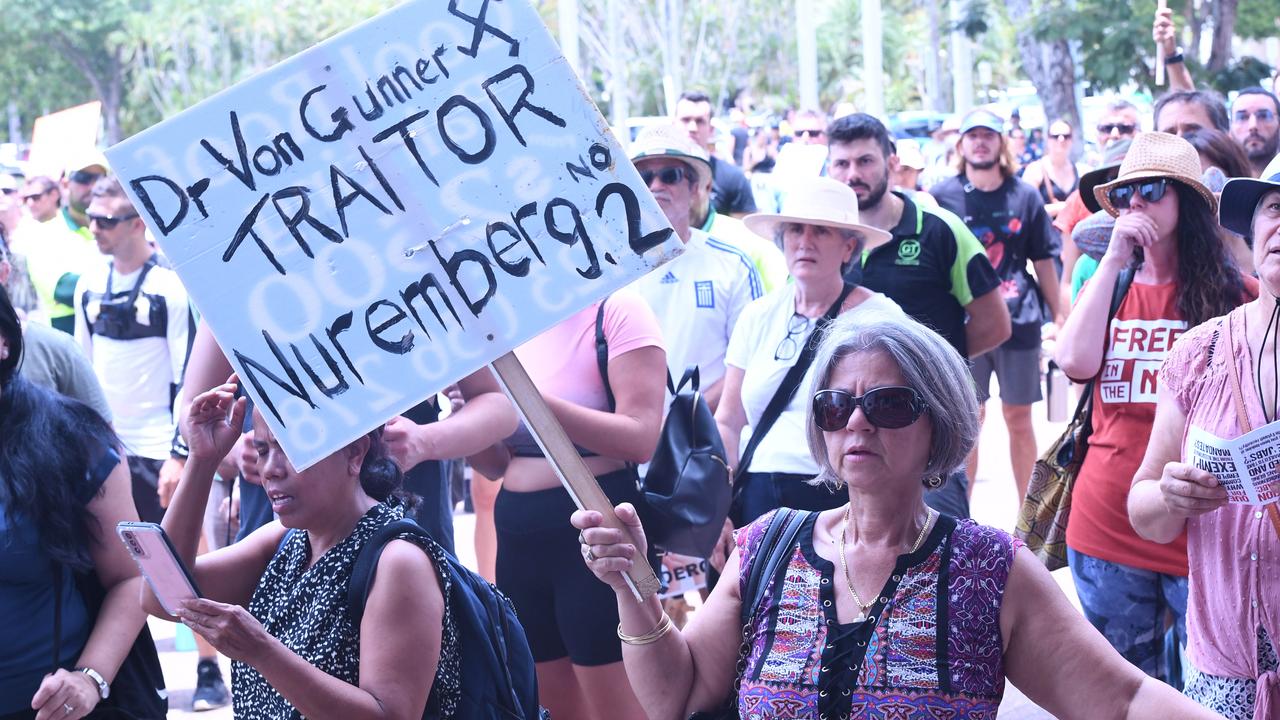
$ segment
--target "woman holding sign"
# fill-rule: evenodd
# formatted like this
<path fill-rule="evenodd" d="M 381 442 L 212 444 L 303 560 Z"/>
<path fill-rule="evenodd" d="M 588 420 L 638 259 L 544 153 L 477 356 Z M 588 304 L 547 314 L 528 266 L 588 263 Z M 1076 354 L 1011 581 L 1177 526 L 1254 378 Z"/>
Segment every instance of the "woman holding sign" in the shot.
<path fill-rule="evenodd" d="M 565 521 L 576 507 L 529 430 L 522 424 L 515 434 L 471 460 L 473 467 L 488 477 L 504 478 L 493 509 L 498 542 L 496 566 L 497 586 L 512 600 L 527 634 L 536 665 L 541 704 L 559 719 L 595 718 L 640 719 L 645 715 L 630 689 L 622 663 L 621 643 L 611 633 L 619 621 L 612 594 L 583 567 L 578 552 L 578 533 Z M 656 447 L 661 427 L 667 365 L 658 321 L 641 296 L 625 288 L 581 310 L 515 350 L 587 466 L 613 504 L 638 498 L 635 464 L 647 462 Z M 600 374 L 597 333 L 605 339 L 607 379 Z"/>
<path fill-rule="evenodd" d="M 1149 674 L 1180 686 L 1176 647 L 1184 643 L 1187 573 L 1185 539 L 1177 535 L 1163 545 L 1135 534 L 1125 510 L 1131 481 L 1151 432 L 1156 408 L 1157 367 L 1179 335 L 1257 295 L 1254 281 L 1243 276 L 1219 240 L 1215 212 L 1217 200 L 1201 180 L 1200 156 L 1186 140 L 1166 133 L 1143 133 L 1133 142 L 1114 181 L 1093 188 L 1100 207 L 1116 219 L 1109 244 L 1095 274 L 1082 289 L 1057 341 L 1057 363 L 1068 376 L 1081 381 L 1095 377 L 1088 451 L 1074 486 L 1067 534 L 1068 560 L 1084 614 L 1126 659 Z M 1173 615 L 1176 640 L 1169 638 L 1166 617 Z M 1123 294 L 1112 318 L 1113 297 Z M 1126 289 L 1122 273 L 1133 279 Z"/>
<path fill-rule="evenodd" d="M 1129 518 L 1140 535 L 1156 543 L 1171 543 L 1186 533 L 1190 580 L 1187 620 L 1189 664 L 1185 693 L 1231 720 L 1266 720 L 1280 716 L 1280 678 L 1276 651 L 1280 646 L 1280 520 L 1275 493 L 1280 489 L 1274 462 L 1233 466 L 1241 478 L 1228 487 L 1212 474 L 1197 467 L 1188 434 L 1195 430 L 1203 445 L 1219 445 L 1252 431 L 1280 432 L 1276 419 L 1278 394 L 1277 333 L 1280 329 L 1280 161 L 1277 157 L 1263 173 L 1263 180 L 1233 179 L 1222 190 L 1220 220 L 1223 227 L 1252 240 L 1253 256 L 1263 292 L 1259 298 L 1180 337 L 1161 367 L 1159 398 L 1151 440 L 1128 497 Z M 1262 504 L 1252 504 L 1240 495 L 1252 484 Z M 1278 445 L 1270 440 L 1263 449 Z"/>

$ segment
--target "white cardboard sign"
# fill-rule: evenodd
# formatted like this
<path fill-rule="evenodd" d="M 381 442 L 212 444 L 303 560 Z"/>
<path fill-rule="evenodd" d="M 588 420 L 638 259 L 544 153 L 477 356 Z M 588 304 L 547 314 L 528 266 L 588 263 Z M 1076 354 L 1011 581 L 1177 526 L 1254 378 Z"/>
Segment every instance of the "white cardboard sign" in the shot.
<path fill-rule="evenodd" d="M 304 468 L 583 307 L 679 254 L 678 239 L 528 0 L 413 0 L 328 40 L 106 151 L 107 157 L 295 467 Z"/>

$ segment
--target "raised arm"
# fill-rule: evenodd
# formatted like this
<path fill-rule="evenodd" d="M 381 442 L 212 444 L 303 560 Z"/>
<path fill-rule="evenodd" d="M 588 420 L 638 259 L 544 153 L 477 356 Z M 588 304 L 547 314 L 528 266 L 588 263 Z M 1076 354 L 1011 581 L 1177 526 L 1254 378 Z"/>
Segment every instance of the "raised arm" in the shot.
<path fill-rule="evenodd" d="M 1122 658 L 1069 602 L 1043 565 L 1025 548 L 1017 550 L 1005 590 L 1000 623 L 1005 642 L 1004 663 L 1009 680 L 1037 704 L 1062 720 L 1103 718 L 1205 720 L 1220 718 L 1170 687 L 1146 675 Z"/>
<path fill-rule="evenodd" d="M 733 681 L 741 636 L 738 555 L 735 550 L 727 562 L 720 580 L 702 607 L 683 631 L 672 628 L 652 643 L 623 645 L 623 660 L 632 689 L 652 720 L 683 720 L 696 711 L 716 710 L 727 696 Z M 572 515 L 571 522 L 580 529 L 595 558 L 587 565 L 597 577 L 611 586 L 617 595 L 620 618 L 620 633 L 635 637 L 648 635 L 667 623 L 660 601 L 654 595 L 639 604 L 635 600 L 619 574 L 630 568 L 634 558 L 645 558 L 644 531 L 630 503 L 623 503 L 614 508 L 618 517 L 641 542 L 639 546 L 630 544 L 620 531 L 601 526 L 602 518 L 598 512 L 579 510 Z"/>

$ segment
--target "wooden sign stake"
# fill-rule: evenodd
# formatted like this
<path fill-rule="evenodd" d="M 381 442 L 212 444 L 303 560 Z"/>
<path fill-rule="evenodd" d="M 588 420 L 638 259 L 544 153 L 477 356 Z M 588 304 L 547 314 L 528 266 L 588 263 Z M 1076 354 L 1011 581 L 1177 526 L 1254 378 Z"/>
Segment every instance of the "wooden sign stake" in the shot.
<path fill-rule="evenodd" d="M 1165 62 L 1164 51 L 1157 42 L 1156 49 L 1155 83 L 1157 87 L 1162 87 L 1165 83 Z M 1159 0 L 1158 5 L 1158 13 L 1167 8 L 1167 0 Z"/>
<path fill-rule="evenodd" d="M 512 351 L 492 361 L 490 367 L 524 419 L 527 426 L 579 509 L 595 510 L 603 515 L 606 526 L 629 532 L 614 513 L 612 504 L 581 457 L 522 365 Z M 660 582 L 646 560 L 640 556 L 624 578 L 638 602 L 659 591 Z"/>

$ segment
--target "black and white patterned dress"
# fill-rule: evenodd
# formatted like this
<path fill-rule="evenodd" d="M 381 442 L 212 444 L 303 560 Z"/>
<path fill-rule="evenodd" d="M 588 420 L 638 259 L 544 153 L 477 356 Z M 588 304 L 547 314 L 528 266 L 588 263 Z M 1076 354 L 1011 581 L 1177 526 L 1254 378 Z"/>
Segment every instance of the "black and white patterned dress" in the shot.
<path fill-rule="evenodd" d="M 360 627 L 348 619 L 346 597 L 351 574 L 360 550 L 377 529 L 404 516 L 402 507 L 385 503 L 373 506 L 358 522 L 351 534 L 308 567 L 312 549 L 306 530 L 291 532 L 267 567 L 251 599 L 249 611 L 271 635 L 315 667 L 354 686 L 359 684 Z M 444 551 L 435 543 L 407 535 L 400 538 L 420 545 L 435 565 L 445 600 L 440 660 L 426 709 L 430 717 L 453 718 L 459 697 L 460 680 L 458 635 L 449 608 L 451 587 L 447 573 L 439 573 L 445 565 Z M 268 720 L 299 719 L 303 716 L 253 668 L 244 662 L 232 662 L 232 690 L 235 718 L 245 720 Z"/>

